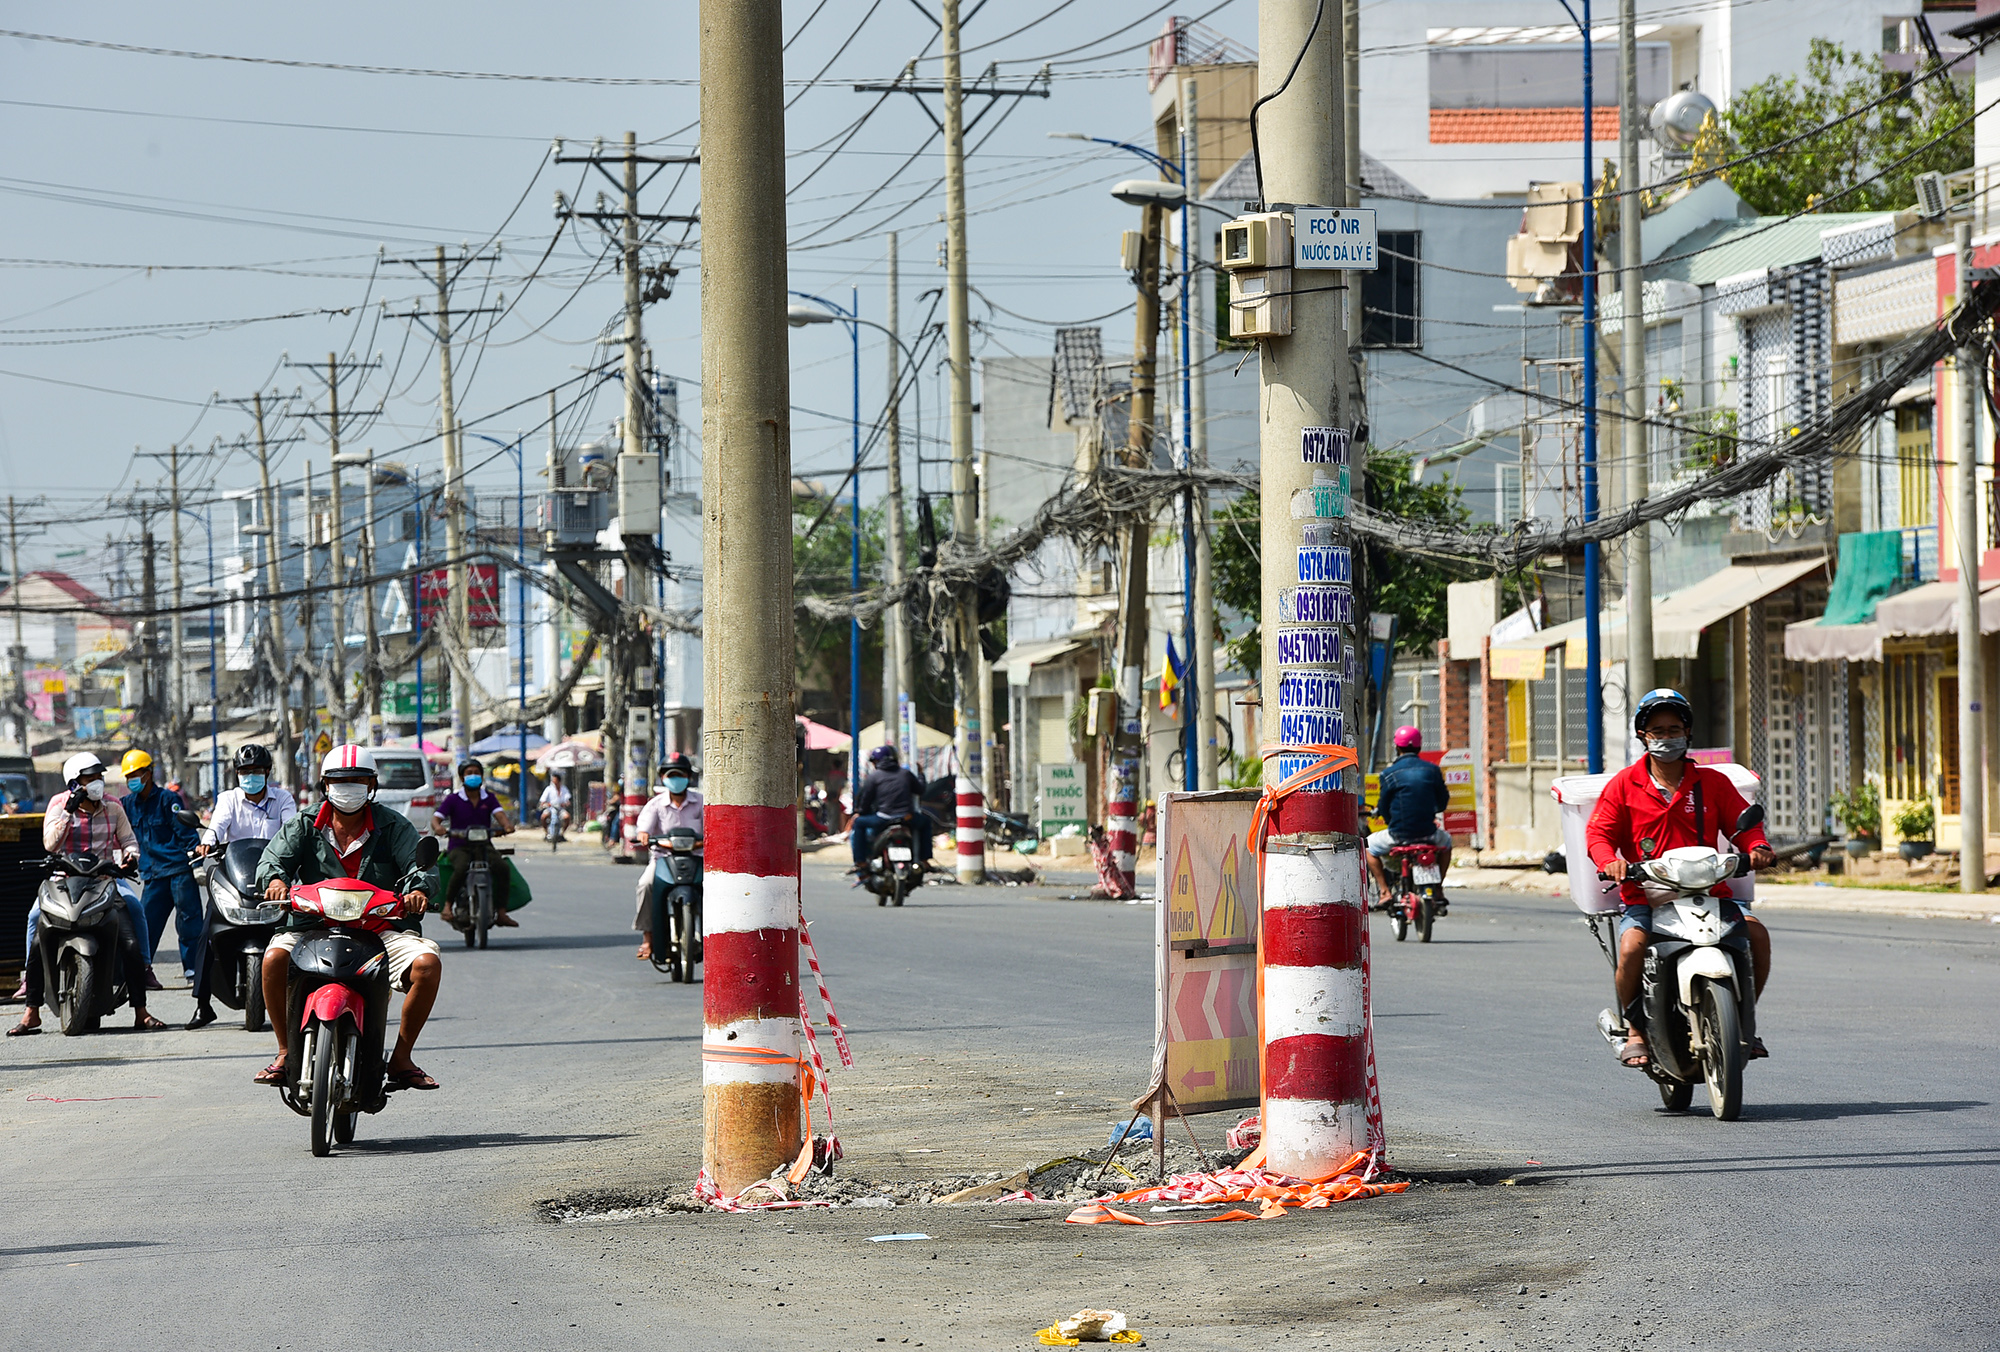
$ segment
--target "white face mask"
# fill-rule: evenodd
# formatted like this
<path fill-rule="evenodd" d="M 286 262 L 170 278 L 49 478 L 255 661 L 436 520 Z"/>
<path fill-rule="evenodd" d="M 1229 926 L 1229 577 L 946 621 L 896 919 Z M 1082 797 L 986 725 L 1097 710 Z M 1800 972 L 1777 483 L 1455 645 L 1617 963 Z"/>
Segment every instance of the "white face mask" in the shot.
<path fill-rule="evenodd" d="M 100 779 L 87 782 L 83 787 L 85 795 L 91 802 L 100 802 L 104 799 L 105 787 L 103 781 Z"/>
<path fill-rule="evenodd" d="M 326 798 L 337 811 L 345 813 L 357 812 L 368 803 L 371 793 L 370 787 L 365 784 L 349 782 L 339 782 L 327 785 Z"/>

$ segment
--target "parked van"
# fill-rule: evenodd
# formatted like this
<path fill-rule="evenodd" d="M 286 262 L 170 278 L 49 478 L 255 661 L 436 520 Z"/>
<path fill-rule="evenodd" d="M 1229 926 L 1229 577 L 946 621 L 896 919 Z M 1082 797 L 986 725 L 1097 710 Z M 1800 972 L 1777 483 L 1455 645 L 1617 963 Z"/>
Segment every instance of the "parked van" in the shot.
<path fill-rule="evenodd" d="M 430 832 L 433 813 L 441 797 L 434 785 L 430 768 L 423 753 L 416 749 L 377 748 L 375 752 L 378 776 L 377 802 L 401 811 L 423 833 Z"/>

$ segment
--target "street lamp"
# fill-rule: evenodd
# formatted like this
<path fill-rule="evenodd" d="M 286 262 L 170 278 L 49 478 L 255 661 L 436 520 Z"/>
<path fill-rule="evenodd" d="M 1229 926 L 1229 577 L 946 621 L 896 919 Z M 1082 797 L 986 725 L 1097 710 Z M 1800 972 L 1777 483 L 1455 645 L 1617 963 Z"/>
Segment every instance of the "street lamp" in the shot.
<path fill-rule="evenodd" d="M 219 751 L 219 723 L 214 599 L 218 592 L 215 575 L 212 526 L 205 512 L 198 515 L 190 508 L 180 507 L 181 513 L 193 517 L 203 525 L 207 543 L 208 569 L 208 585 L 194 589 L 197 595 L 205 594 L 209 597 L 208 615 L 210 671 L 211 752 L 212 786 L 217 795 L 221 790 Z M 175 614 L 173 622 L 176 626 L 184 625 L 183 616 Z M 176 761 L 184 752 L 184 748 L 176 753 Z"/>
<path fill-rule="evenodd" d="M 519 706 L 517 717 L 518 746 L 517 775 L 517 793 L 520 821 L 526 821 L 528 812 L 526 700 L 528 656 L 525 543 L 525 500 L 524 433 L 519 433 L 512 443 L 487 434 L 472 432 L 473 436 L 491 443 L 512 454 L 517 464 L 517 627 L 520 645 L 520 662 L 517 687 Z M 496 578 L 496 603 L 499 598 Z"/>

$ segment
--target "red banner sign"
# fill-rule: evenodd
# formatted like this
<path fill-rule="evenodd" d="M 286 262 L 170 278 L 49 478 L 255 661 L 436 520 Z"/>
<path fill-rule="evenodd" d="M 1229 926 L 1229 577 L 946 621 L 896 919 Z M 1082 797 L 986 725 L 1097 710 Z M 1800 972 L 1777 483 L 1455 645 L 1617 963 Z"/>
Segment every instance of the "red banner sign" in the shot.
<path fill-rule="evenodd" d="M 499 597 L 498 565 L 488 563 L 467 565 L 468 621 L 473 629 L 502 627 Z M 420 623 L 427 630 L 442 620 L 450 591 L 449 569 L 435 569 L 419 574 L 419 601 Z"/>

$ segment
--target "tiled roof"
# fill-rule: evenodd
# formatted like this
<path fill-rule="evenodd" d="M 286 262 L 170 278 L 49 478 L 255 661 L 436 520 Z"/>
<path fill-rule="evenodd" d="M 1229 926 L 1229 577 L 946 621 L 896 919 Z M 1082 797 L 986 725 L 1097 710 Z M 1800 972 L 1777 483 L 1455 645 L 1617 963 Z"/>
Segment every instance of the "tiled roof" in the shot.
<path fill-rule="evenodd" d="M 1718 220 L 1693 231 L 1669 247 L 1661 262 L 1647 265 L 1646 277 L 1651 280 L 1677 280 L 1699 286 L 1762 268 L 1782 267 L 1822 257 L 1821 232 L 1879 217 L 1880 213 L 1811 213 L 1793 218 L 1766 216 Z"/>
<path fill-rule="evenodd" d="M 1580 143 L 1584 137 L 1581 107 L 1553 108 L 1452 109 L 1436 108 L 1430 109 L 1430 143 L 1526 143 L 1537 142 Z M 1614 107 L 1596 108 L 1592 131 L 1594 140 L 1609 143 L 1618 139 L 1618 109 Z"/>

